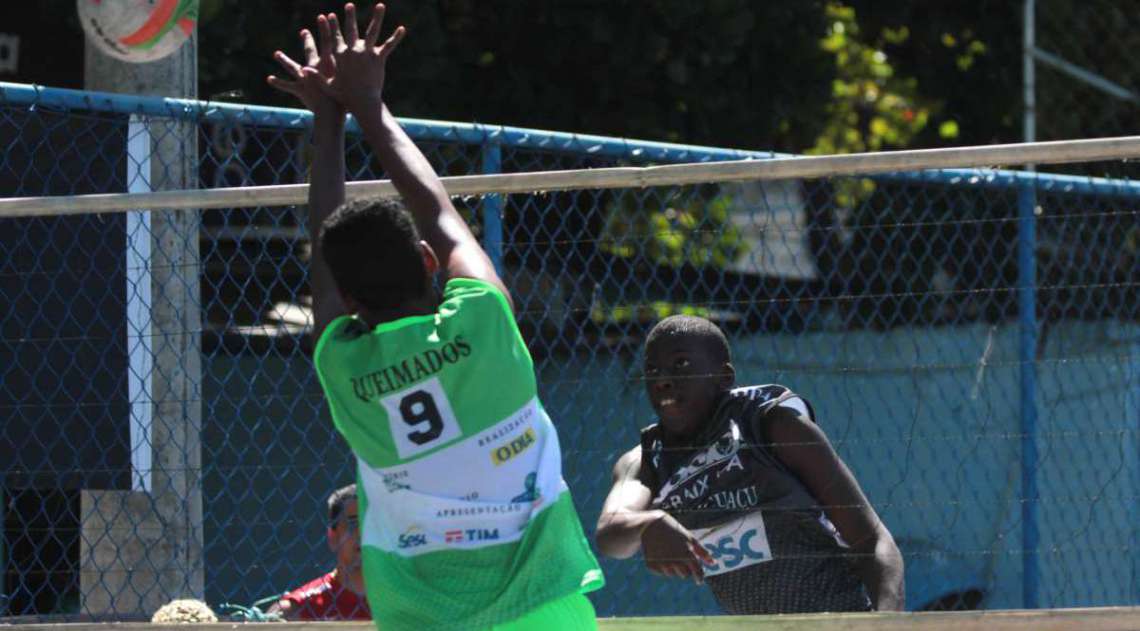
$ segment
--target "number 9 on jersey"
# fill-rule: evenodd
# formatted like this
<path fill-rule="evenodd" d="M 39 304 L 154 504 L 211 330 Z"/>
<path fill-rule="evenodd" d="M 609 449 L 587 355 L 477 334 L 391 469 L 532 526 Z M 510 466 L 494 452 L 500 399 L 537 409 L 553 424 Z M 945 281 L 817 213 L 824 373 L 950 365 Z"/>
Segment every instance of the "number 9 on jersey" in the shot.
<path fill-rule="evenodd" d="M 449 401 L 438 378 L 433 377 L 412 387 L 384 398 L 380 401 L 387 413 L 392 437 L 400 458 L 405 459 L 427 450 L 433 449 L 461 436 L 462 432 L 456 419 Z"/>

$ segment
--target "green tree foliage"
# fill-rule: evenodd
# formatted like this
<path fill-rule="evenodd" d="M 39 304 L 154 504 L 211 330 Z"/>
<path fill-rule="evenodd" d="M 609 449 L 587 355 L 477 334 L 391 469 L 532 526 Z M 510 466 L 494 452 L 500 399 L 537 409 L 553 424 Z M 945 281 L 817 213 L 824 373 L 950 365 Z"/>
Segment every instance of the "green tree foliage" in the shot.
<path fill-rule="evenodd" d="M 853 7 L 832 3 L 826 6 L 825 13 L 829 21 L 827 33 L 819 45 L 834 58 L 836 75 L 832 82 L 831 98 L 826 107 L 826 122 L 814 145 L 807 153 L 828 154 L 874 151 L 908 146 L 912 140 L 928 123 L 938 104 L 920 96 L 916 79 L 898 75 L 883 49 L 885 43 L 903 43 L 910 36 L 907 27 L 883 29 L 876 41 L 868 41 L 862 32 Z"/>
<path fill-rule="evenodd" d="M 897 74 L 915 79 L 921 96 L 939 105 L 936 124 L 929 125 L 913 137 L 912 146 L 929 147 L 951 144 L 985 144 L 1020 141 L 1021 137 L 1021 3 L 1002 0 L 933 0 L 918 2 L 911 0 L 846 0 L 856 12 L 862 30 L 867 33 L 906 29 L 906 39 L 885 39 L 881 45 Z"/>
<path fill-rule="evenodd" d="M 625 258 L 639 257 L 644 261 L 658 265 L 678 266 L 684 265 L 725 267 L 739 258 L 747 249 L 739 230 L 729 221 L 736 202 L 730 195 L 719 194 L 710 198 L 678 192 L 660 199 L 656 191 L 622 192 L 609 207 L 603 232 L 602 251 Z"/>
<path fill-rule="evenodd" d="M 853 7 L 830 2 L 824 9 L 828 23 L 826 35 L 820 42 L 820 47 L 834 57 L 835 72 L 824 125 L 814 144 L 806 153 L 823 155 L 905 148 L 925 128 L 940 104 L 919 94 L 917 81 L 913 77 L 900 76 L 884 50 L 885 44 L 904 44 L 909 37 L 908 27 L 883 28 L 874 41 L 869 41 L 860 26 Z M 873 191 L 874 185 L 870 179 L 844 179 L 834 186 L 835 205 L 849 209 Z"/>
<path fill-rule="evenodd" d="M 854 7 L 833 2 L 824 7 L 829 26 L 819 45 L 833 56 L 836 70 L 825 124 L 809 154 L 834 154 L 907 148 L 939 113 L 942 103 L 921 93 L 916 79 L 897 70 L 886 46 L 904 47 L 911 35 L 907 26 L 882 26 L 876 33 L 862 27 Z M 891 295 L 929 286 L 938 254 L 929 247 L 931 242 L 914 238 L 914 230 L 883 227 L 912 217 L 917 210 L 909 204 L 895 205 L 891 197 L 902 193 L 898 187 L 881 187 L 869 178 L 838 178 L 815 183 L 809 208 L 810 222 L 816 229 L 810 235 L 818 269 L 825 280 L 843 293 Z M 847 300 L 839 304 L 849 324 L 883 326 L 921 316 L 915 301 L 904 298 L 900 300 L 865 299 Z M 957 136 L 958 127 L 951 118 L 939 126 L 945 140 Z"/>

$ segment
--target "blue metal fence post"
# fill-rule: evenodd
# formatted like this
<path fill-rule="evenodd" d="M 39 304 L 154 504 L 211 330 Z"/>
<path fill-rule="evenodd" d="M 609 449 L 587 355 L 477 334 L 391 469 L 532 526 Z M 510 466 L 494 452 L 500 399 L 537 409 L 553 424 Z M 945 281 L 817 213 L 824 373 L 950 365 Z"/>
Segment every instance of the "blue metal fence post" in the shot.
<path fill-rule="evenodd" d="M 483 245 L 497 272 L 503 274 L 502 262 L 503 246 L 502 221 L 503 199 L 501 194 L 486 194 L 482 201 L 484 238 Z M 486 174 L 496 174 L 501 172 L 501 144 L 497 138 L 487 137 L 482 144 L 481 159 L 481 173 Z"/>
<path fill-rule="evenodd" d="M 1129 448 L 1124 452 L 1131 456 L 1133 499 L 1140 493 L 1140 430 L 1140 374 L 1140 341 L 1134 341 L 1130 344 L 1126 362 L 1124 416 L 1126 429 L 1131 428 L 1132 432 L 1124 431 L 1125 439 Z M 1130 538 L 1131 560 L 1130 594 L 1132 603 L 1140 602 L 1140 507 L 1134 499 L 1129 502 L 1131 508 L 1130 512 L 1132 517 Z M 1137 328 L 1128 326 L 1125 330 L 1125 339 L 1136 340 Z"/>
<path fill-rule="evenodd" d="M 1019 329 L 1021 469 L 1021 499 L 1023 570 L 1023 607 L 1030 610 L 1038 607 L 1039 574 L 1038 559 L 1039 534 L 1037 516 L 1038 502 L 1037 475 L 1038 452 L 1037 447 L 1036 365 L 1037 332 L 1036 309 L 1036 191 L 1033 182 L 1024 182 L 1018 188 L 1018 281 Z"/>
<path fill-rule="evenodd" d="M 4 616 L 9 615 L 8 608 L 9 598 L 6 589 L 7 557 L 7 541 L 5 525 L 6 519 L 6 503 L 5 488 L 0 484 L 0 616 Z"/>

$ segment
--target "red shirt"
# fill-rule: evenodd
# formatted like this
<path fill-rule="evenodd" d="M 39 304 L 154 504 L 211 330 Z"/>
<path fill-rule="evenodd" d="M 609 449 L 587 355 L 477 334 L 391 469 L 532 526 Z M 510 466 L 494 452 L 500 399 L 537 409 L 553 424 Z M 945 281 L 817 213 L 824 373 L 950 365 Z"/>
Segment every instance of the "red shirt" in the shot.
<path fill-rule="evenodd" d="M 371 620 L 372 616 L 364 595 L 360 595 L 345 587 L 333 571 L 327 573 L 284 595 L 281 599 L 290 603 L 298 618 L 302 620 Z"/>

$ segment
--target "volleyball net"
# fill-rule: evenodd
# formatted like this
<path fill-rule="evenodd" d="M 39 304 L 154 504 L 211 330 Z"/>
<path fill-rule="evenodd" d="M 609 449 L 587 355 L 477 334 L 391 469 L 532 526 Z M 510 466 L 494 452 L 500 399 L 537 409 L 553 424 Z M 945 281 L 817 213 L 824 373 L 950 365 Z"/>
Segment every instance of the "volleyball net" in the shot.
<path fill-rule="evenodd" d="M 567 479 L 588 534 L 597 520 L 615 459 L 638 442 L 638 429 L 653 421 L 639 365 L 645 333 L 662 317 L 680 312 L 708 317 L 729 333 L 739 383 L 783 383 L 810 400 L 821 424 L 895 538 L 907 564 L 907 605 L 913 609 L 1021 609 L 1119 606 L 1140 603 L 1137 425 L 1140 419 L 1140 186 L 1130 179 L 1140 137 L 840 156 L 797 157 L 516 129 L 406 120 L 404 125 L 433 162 L 514 294 L 520 326 L 536 363 L 542 401 L 559 429 Z M 114 96 L 0 84 L 0 191 L 0 297 L 9 305 L 0 330 L 0 407 L 5 414 L 0 463 L 4 531 L 0 615 L 125 620 L 144 618 L 175 596 L 245 604 L 303 584 L 333 565 L 325 541 L 324 498 L 354 478 L 352 457 L 332 429 L 310 364 L 309 239 L 305 226 L 308 117 L 300 111 Z M 609 586 L 592 597 L 600 616 L 628 626 L 645 616 L 708 615 L 720 611 L 706 588 L 650 575 L 639 559 L 603 562 Z M 354 132 L 349 143 L 350 197 L 394 194 Z"/>

